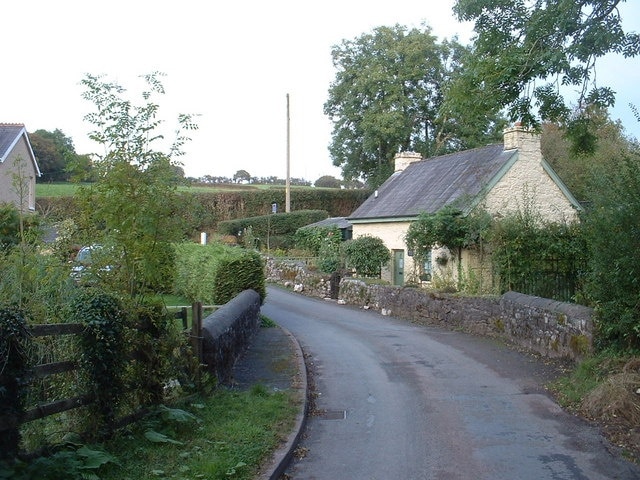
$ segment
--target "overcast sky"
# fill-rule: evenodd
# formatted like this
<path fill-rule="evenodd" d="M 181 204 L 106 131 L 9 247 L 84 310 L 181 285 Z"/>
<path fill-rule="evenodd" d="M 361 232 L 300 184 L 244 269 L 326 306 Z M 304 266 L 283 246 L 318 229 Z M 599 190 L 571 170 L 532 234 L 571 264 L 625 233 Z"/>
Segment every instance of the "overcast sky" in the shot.
<path fill-rule="evenodd" d="M 139 104 L 137 77 L 155 71 L 163 71 L 166 94 L 157 98 L 168 135 L 175 129 L 178 112 L 199 114 L 199 126 L 181 159 L 187 176 L 231 176 L 241 168 L 254 176 L 286 176 L 286 95 L 290 94 L 291 176 L 314 181 L 322 175 L 340 176 L 339 168 L 333 167 L 327 150 L 332 125 L 322 112 L 329 86 L 335 75 L 330 54 L 332 46 L 372 31 L 375 27 L 401 25 L 418 28 L 425 21 L 440 40 L 457 35 L 462 43 L 468 43 L 472 34 L 470 25 L 457 23 L 451 11 L 453 0 L 325 0 L 320 3 L 290 0 L 247 0 L 239 2 L 118 0 L 97 3 L 84 0 L 23 0 L 2 4 L 2 35 L 4 40 L 0 122 L 25 124 L 28 131 L 60 129 L 72 139 L 79 154 L 99 151 L 87 136 L 92 127 L 83 119 L 93 106 L 81 98 L 81 81 L 87 73 L 106 76 L 105 80 L 116 81 L 129 90 Z M 619 96 L 613 118 L 622 120 L 629 134 L 640 139 L 640 124 L 634 119 L 628 103 L 640 106 L 640 60 L 615 57 L 600 63 L 598 83 L 611 85 Z M 620 6 L 626 29 L 640 31 L 640 5 L 634 0 Z"/>

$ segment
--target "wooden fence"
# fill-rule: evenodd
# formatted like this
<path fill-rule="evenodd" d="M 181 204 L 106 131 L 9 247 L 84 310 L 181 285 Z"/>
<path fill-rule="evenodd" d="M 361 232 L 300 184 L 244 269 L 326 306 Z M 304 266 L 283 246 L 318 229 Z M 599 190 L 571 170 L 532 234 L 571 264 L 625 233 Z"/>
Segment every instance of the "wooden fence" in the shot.
<path fill-rule="evenodd" d="M 7 430 L 16 428 L 22 424 L 91 404 L 94 400 L 90 395 L 85 394 L 40 404 L 26 411 L 23 418 L 19 420 L 5 415 L 0 415 L 0 435 Z M 191 307 L 181 307 L 175 314 L 175 318 L 182 321 L 183 331 L 187 334 L 194 353 L 200 365 L 202 362 L 202 327 L 203 305 L 197 301 Z M 53 336 L 76 335 L 82 332 L 84 327 L 82 324 L 73 324 L 53 324 L 33 325 L 29 326 L 31 337 L 44 337 Z M 48 376 L 73 371 L 78 368 L 78 362 L 74 360 L 66 360 L 57 362 L 35 365 L 28 380 L 30 384 L 37 379 L 42 379 Z M 192 314 L 191 327 L 188 323 L 189 308 L 191 308 Z M 207 306 L 207 308 L 217 308 L 217 306 Z"/>

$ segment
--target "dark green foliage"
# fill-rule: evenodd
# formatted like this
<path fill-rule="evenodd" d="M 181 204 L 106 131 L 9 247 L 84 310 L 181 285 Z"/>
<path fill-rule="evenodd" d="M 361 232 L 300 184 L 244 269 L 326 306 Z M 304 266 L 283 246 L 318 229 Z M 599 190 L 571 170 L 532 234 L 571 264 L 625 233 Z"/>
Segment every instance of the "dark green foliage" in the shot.
<path fill-rule="evenodd" d="M 452 70 L 456 66 L 464 48 L 454 40 L 439 43 L 429 27 L 412 28 L 396 25 L 392 27 L 379 27 L 352 40 L 345 40 L 332 48 L 332 56 L 337 72 L 329 90 L 329 97 L 323 108 L 334 124 L 330 152 L 334 165 L 340 166 L 345 180 L 364 178 L 370 186 L 380 185 L 393 171 L 392 161 L 397 151 L 416 151 L 427 157 L 447 149 L 451 131 L 443 132 L 443 120 L 439 115 L 444 89 Z"/>
<path fill-rule="evenodd" d="M 135 323 L 135 333 L 131 340 L 131 348 L 133 352 L 133 361 L 129 363 L 127 375 L 137 398 L 137 403 L 144 406 L 160 404 L 163 400 L 163 387 L 170 379 L 174 379 L 187 372 L 178 369 L 186 367 L 184 360 L 175 354 L 184 346 L 184 339 L 180 337 L 178 326 L 173 315 L 167 311 L 161 301 L 148 301 L 143 304 L 133 307 L 132 315 Z"/>
<path fill-rule="evenodd" d="M 459 252 L 463 248 L 480 247 L 486 242 L 491 226 L 491 216 L 484 210 L 475 210 L 469 214 L 465 215 L 462 210 L 453 205 L 447 205 L 435 213 L 422 213 L 415 222 L 410 225 L 405 239 L 408 249 L 412 250 L 418 261 L 424 261 L 434 247 L 438 246 L 447 248 L 452 252 Z"/>
<path fill-rule="evenodd" d="M 450 94 L 455 97 L 472 99 L 493 110 L 507 109 L 510 120 L 522 122 L 526 126 L 538 127 L 541 120 L 568 121 L 576 150 L 593 152 L 595 132 L 586 125 L 590 122 L 586 106 L 610 107 L 615 103 L 614 92 L 609 88 L 596 85 L 596 59 L 614 51 L 630 58 L 637 56 L 640 51 L 640 36 L 633 32 L 624 32 L 622 18 L 625 8 L 620 0 L 590 0 L 576 1 L 553 0 L 541 2 L 531 2 L 527 0 L 457 0 L 453 8 L 459 19 L 474 22 L 475 37 L 472 55 L 468 59 Z M 577 101 L 564 100 L 564 91 L 580 92 Z M 573 117 L 569 103 L 578 104 L 579 114 Z"/>
<path fill-rule="evenodd" d="M 271 204 L 276 203 L 279 207 L 279 211 L 284 210 L 286 192 L 284 188 L 270 188 L 266 189 L 256 189 L 228 192 L 200 193 L 186 194 L 195 197 L 194 217 L 197 222 L 194 227 L 197 231 L 215 226 L 216 222 L 234 219 L 268 215 L 271 211 Z M 305 188 L 292 188 L 291 193 L 291 208 L 293 212 L 303 210 L 323 210 L 328 212 L 329 216 L 345 216 L 351 213 L 368 198 L 371 192 L 365 189 L 348 190 Z"/>
<path fill-rule="evenodd" d="M 618 159 L 615 169 L 604 170 L 595 178 L 592 192 L 600 192 L 593 196 L 593 204 L 584 216 L 585 233 L 589 247 L 589 275 L 587 285 L 587 293 L 597 312 L 598 341 L 596 345 L 600 348 L 612 347 L 617 349 L 638 351 L 640 347 L 640 221 L 640 155 L 628 154 Z"/>
<path fill-rule="evenodd" d="M 19 231 L 20 223 L 18 210 L 12 205 L 8 204 L 0 205 L 0 249 L 5 251 L 18 244 L 20 240 Z"/>
<path fill-rule="evenodd" d="M 295 244 L 294 237 L 296 232 L 299 228 L 324 219 L 328 218 L 328 213 L 323 210 L 302 210 L 289 213 L 280 213 L 220 222 L 218 224 L 218 233 L 223 234 L 236 236 L 241 236 L 245 230 L 251 227 L 252 235 L 257 238 L 262 246 L 269 246 L 269 248 L 290 248 Z"/>
<path fill-rule="evenodd" d="M 336 226 L 318 226 L 316 227 L 303 227 L 298 229 L 294 235 L 294 243 L 296 247 L 310 252 L 314 256 L 318 256 L 323 245 L 328 242 L 332 244 L 339 245 L 341 241 L 341 234 L 340 229 Z"/>
<path fill-rule="evenodd" d="M 19 422 L 24 413 L 24 403 L 27 390 L 27 377 L 29 370 L 29 364 L 27 352 L 27 348 L 30 338 L 23 312 L 14 307 L 2 306 L 0 310 L 0 416 Z M 18 424 L 14 427 L 3 431 L 0 437 L 0 459 L 13 457 L 17 452 L 20 439 Z"/>
<path fill-rule="evenodd" d="M 259 254 L 254 251 L 248 251 L 240 256 L 225 256 L 220 259 L 213 277 L 215 287 L 213 299 L 214 303 L 220 305 L 227 303 L 237 295 L 246 289 L 252 289 L 259 293 L 262 302 L 266 296 L 264 272 L 264 264 Z"/>
<path fill-rule="evenodd" d="M 326 175 L 317 179 L 314 183 L 314 187 L 329 188 L 340 188 L 342 183 L 340 180 L 332 176 Z"/>
<path fill-rule="evenodd" d="M 513 290 L 533 295 L 565 301 L 574 301 L 584 274 L 586 246 L 583 239 L 579 224 L 545 223 L 538 221 L 535 215 L 525 212 L 518 212 L 495 222 L 492 234 L 492 264 L 495 276 L 499 279 L 501 291 Z"/>
<path fill-rule="evenodd" d="M 320 271 L 327 273 L 332 273 L 338 270 L 344 266 L 344 262 L 342 257 L 341 242 L 334 240 L 333 237 L 327 237 L 322 243 L 318 252 L 318 267 Z"/>
<path fill-rule="evenodd" d="M 355 269 L 358 275 L 366 277 L 380 277 L 382 266 L 389 262 L 391 258 L 391 253 L 380 238 L 366 235 L 345 242 L 344 249 L 346 265 Z"/>
<path fill-rule="evenodd" d="M 71 176 L 70 167 L 82 163 L 83 156 L 77 155 L 71 138 L 66 136 L 59 128 L 51 132 L 41 129 L 29 134 L 29 140 L 35 156 L 37 159 L 41 175 L 35 181 L 42 182 L 56 182 L 69 180 Z"/>
<path fill-rule="evenodd" d="M 127 316 L 120 300 L 114 296 L 101 291 L 86 288 L 80 291 L 72 301 L 70 307 L 73 322 L 85 324 L 85 328 L 80 337 L 80 347 L 82 352 L 79 361 L 86 383 L 85 391 L 93 397 L 95 413 L 93 429 L 94 434 L 108 432 L 113 426 L 125 389 L 123 374 L 127 360 L 128 345 L 125 340 Z"/>
<path fill-rule="evenodd" d="M 17 208 L 11 204 L 0 204 L 0 252 L 9 250 L 24 240 L 29 243 L 36 241 L 42 234 L 39 230 L 40 224 L 40 220 L 38 216 L 34 214 L 26 214 L 21 215 Z"/>
<path fill-rule="evenodd" d="M 49 456 L 42 456 L 28 462 L 16 460 L 5 462 L 0 462 L 0 478 L 16 480 L 58 480 L 62 479 L 69 480 L 96 480 L 100 478 L 93 473 L 108 463 L 118 463 L 116 459 L 105 451 L 82 446 L 78 448 L 76 445 L 71 444 Z"/>
<path fill-rule="evenodd" d="M 264 301 L 266 293 L 264 279 L 264 269 L 259 254 L 253 251 L 237 247 L 230 247 L 220 244 L 201 245 L 193 243 L 184 243 L 176 246 L 177 257 L 176 266 L 176 279 L 174 289 L 175 294 L 183 296 L 193 302 L 197 301 L 207 304 L 218 304 L 226 302 L 245 289 L 255 289 Z M 222 285 L 217 284 L 222 281 Z"/>
<path fill-rule="evenodd" d="M 272 203 L 277 203 L 281 211 L 285 203 L 285 188 L 256 189 L 258 188 L 228 192 L 213 191 L 209 193 L 197 193 L 177 192 L 176 207 L 171 215 L 179 217 L 185 236 L 205 230 L 215 230 L 217 222 L 233 219 L 266 215 L 270 213 Z M 342 189 L 292 188 L 291 193 L 291 206 L 293 211 L 306 210 L 323 210 L 328 212 L 329 216 L 348 216 L 372 193 L 366 189 Z M 68 197 L 38 197 L 36 203 L 38 211 L 47 212 L 47 217 L 59 220 L 70 218 L 77 219 L 79 206 L 77 199 Z"/>
<path fill-rule="evenodd" d="M 185 227 L 178 212 L 177 189 L 180 179 L 176 157 L 182 154 L 181 148 L 188 139 L 183 131 L 198 129 L 189 115 L 178 114 L 178 130 L 167 154 L 155 149 L 156 142 L 164 137 L 159 132 L 162 122 L 158 115 L 159 106 L 151 100 L 156 96 L 164 93 L 164 88 L 159 78 L 161 74 L 156 72 L 145 76 L 145 91 L 141 92 L 142 104 L 137 105 L 123 96 L 125 91 L 120 85 L 103 81 L 100 77 L 86 75 L 82 83 L 85 89 L 82 97 L 94 104 L 94 110 L 84 118 L 96 128 L 89 136 L 104 147 L 105 154 L 96 160 L 95 167 L 97 181 L 93 184 L 81 187 L 76 195 L 81 214 L 77 220 L 84 233 L 92 241 L 111 247 L 119 255 L 117 268 L 108 287 L 131 296 L 143 295 L 151 289 L 167 285 L 167 258 L 162 257 L 170 250 L 168 244 L 182 239 Z"/>

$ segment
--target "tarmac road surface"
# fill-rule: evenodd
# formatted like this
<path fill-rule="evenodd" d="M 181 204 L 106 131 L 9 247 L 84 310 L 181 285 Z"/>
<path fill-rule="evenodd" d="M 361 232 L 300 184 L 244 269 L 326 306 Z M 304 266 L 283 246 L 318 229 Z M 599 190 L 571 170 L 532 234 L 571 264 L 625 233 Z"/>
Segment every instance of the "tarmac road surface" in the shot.
<path fill-rule="evenodd" d="M 618 452 L 589 424 L 563 411 L 545 392 L 541 385 L 550 374 L 543 362 L 505 347 L 491 339 L 423 326 L 328 301 L 306 297 L 270 286 L 262 313 L 293 333 L 302 346 L 314 388 L 314 406 L 298 451 L 301 455 L 288 467 L 287 478 L 303 480 L 443 480 L 640 479 L 640 468 L 620 457 Z"/>

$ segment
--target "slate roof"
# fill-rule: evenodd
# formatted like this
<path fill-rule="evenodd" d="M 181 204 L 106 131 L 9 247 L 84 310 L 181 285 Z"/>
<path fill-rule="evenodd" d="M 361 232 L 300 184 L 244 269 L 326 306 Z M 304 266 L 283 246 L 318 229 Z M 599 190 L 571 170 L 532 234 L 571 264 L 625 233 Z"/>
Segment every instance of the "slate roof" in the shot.
<path fill-rule="evenodd" d="M 328 218 L 303 227 L 301 228 L 318 227 L 327 227 L 336 226 L 340 229 L 347 229 L 352 227 L 351 223 L 344 217 L 330 217 Z"/>
<path fill-rule="evenodd" d="M 457 202 L 460 208 L 471 207 L 472 202 L 485 194 L 488 186 L 498 177 L 507 170 L 510 162 L 517 154 L 517 150 L 504 150 L 501 143 L 427 159 L 411 163 L 403 171 L 395 173 L 377 189 L 377 194 L 371 196 L 349 216 L 347 220 L 359 220 L 363 219 L 414 217 L 423 212 L 434 213 L 446 205 Z"/>
<path fill-rule="evenodd" d="M 12 150 L 15 145 L 20 139 L 20 137 L 24 135 L 28 146 L 30 155 L 36 171 L 37 175 L 40 175 L 40 171 L 29 141 L 28 140 L 27 132 L 25 126 L 21 124 L 0 123 L 0 163 L 4 162 Z"/>

